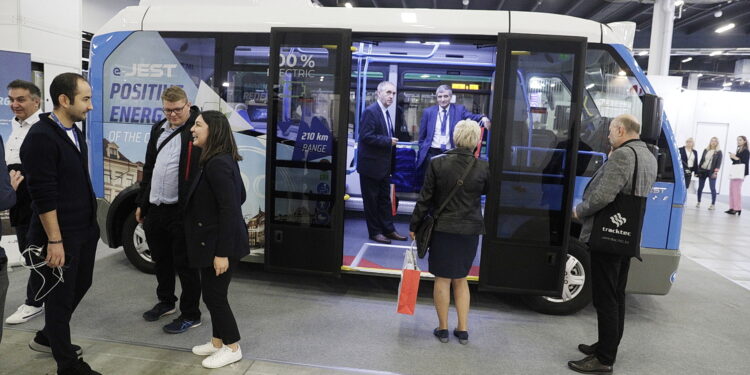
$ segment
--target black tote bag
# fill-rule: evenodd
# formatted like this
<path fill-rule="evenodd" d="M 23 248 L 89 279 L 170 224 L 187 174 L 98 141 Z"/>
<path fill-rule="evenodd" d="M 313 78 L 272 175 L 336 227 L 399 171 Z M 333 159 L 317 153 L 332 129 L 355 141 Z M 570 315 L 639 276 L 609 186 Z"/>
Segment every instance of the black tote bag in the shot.
<path fill-rule="evenodd" d="M 632 182 L 632 188 L 630 194 L 619 193 L 613 202 L 595 214 L 592 230 L 589 240 L 590 251 L 595 251 L 633 257 L 640 259 L 640 252 L 641 234 L 647 199 L 648 198 L 635 196 L 635 188 L 637 181 L 638 161 L 636 152 L 632 147 L 628 147 L 635 153 L 635 163 Z"/>

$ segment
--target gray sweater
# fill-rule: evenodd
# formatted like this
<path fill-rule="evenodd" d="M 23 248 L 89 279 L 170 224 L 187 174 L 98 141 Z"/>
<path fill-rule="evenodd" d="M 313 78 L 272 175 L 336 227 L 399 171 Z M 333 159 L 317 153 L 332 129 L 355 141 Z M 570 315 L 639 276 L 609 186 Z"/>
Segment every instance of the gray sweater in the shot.
<path fill-rule="evenodd" d="M 633 172 L 635 165 L 635 157 L 631 148 L 635 150 L 638 157 L 637 186 L 635 188 L 635 195 L 641 197 L 647 197 L 656 179 L 657 173 L 657 161 L 644 142 L 639 140 L 632 140 L 624 143 L 613 151 L 606 163 L 596 172 L 584 191 L 582 202 L 575 207 L 576 213 L 583 223 L 579 239 L 584 242 L 588 242 L 593 224 L 594 215 L 614 200 L 618 193 L 630 194 L 632 186 Z"/>

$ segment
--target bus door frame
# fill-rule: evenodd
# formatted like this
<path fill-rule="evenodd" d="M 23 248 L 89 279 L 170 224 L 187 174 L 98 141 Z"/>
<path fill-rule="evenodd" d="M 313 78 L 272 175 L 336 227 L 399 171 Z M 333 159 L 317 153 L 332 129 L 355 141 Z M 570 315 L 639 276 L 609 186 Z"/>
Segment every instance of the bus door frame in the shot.
<path fill-rule="evenodd" d="M 344 204 L 347 137 L 351 64 L 351 45 L 352 33 L 350 29 L 318 28 L 275 28 L 271 29 L 268 87 L 268 119 L 266 173 L 266 202 L 267 216 L 265 230 L 265 269 L 272 271 L 324 274 L 336 276 L 340 274 L 343 254 Z M 298 41 L 299 46 L 311 46 L 336 45 L 338 53 L 329 55 L 335 58 L 336 65 L 333 72 L 336 80 L 335 93 L 339 94 L 339 100 L 336 124 L 330 124 L 332 137 L 333 163 L 326 168 L 318 163 L 309 163 L 305 161 L 276 161 L 277 145 L 278 111 L 283 108 L 281 104 L 279 80 L 281 43 L 290 45 L 290 39 Z M 307 199 L 311 200 L 320 199 L 328 200 L 330 207 L 330 226 L 319 226 L 304 224 L 275 222 L 275 198 Z M 331 178 L 329 199 L 322 197 L 307 197 L 312 194 L 302 193 L 280 192 L 275 190 L 276 167 L 292 169 L 317 170 L 330 170 Z"/>
<path fill-rule="evenodd" d="M 583 37 L 572 37 L 507 33 L 500 33 L 497 42 L 497 62 L 493 94 L 493 127 L 490 133 L 490 149 L 488 153 L 490 165 L 490 186 L 485 205 L 485 224 L 486 232 L 482 240 L 479 284 L 480 290 L 558 297 L 562 295 L 570 234 L 578 142 L 584 87 L 587 39 Z M 503 138 L 513 121 L 505 121 L 514 110 L 515 104 L 510 88 L 517 84 L 517 73 L 511 65 L 512 51 L 542 52 L 571 54 L 575 57 L 571 95 L 571 112 L 568 128 L 569 140 L 566 158 L 568 162 L 565 168 L 563 201 L 561 205 L 562 228 L 561 239 L 557 244 L 532 242 L 498 236 L 498 215 L 503 214 L 499 206 L 504 163 L 505 143 Z"/>

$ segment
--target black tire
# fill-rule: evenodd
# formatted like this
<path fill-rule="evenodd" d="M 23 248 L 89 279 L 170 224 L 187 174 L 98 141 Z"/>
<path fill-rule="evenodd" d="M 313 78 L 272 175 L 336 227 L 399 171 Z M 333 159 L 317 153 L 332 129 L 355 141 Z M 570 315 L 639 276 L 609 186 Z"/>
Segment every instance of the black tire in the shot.
<path fill-rule="evenodd" d="M 155 265 L 150 256 L 150 252 L 147 248 L 148 246 L 140 229 L 138 229 L 140 234 L 138 239 L 135 238 L 136 230 L 139 225 L 135 218 L 135 211 L 133 211 L 125 218 L 122 231 L 123 248 L 128 260 L 139 270 L 145 273 L 151 274 L 155 274 Z M 138 250 L 139 246 L 141 247 L 141 251 Z M 144 245 L 146 248 L 142 249 Z"/>
<path fill-rule="evenodd" d="M 566 300 L 555 298 L 540 296 L 524 296 L 523 298 L 527 305 L 535 311 L 546 314 L 555 315 L 567 315 L 575 313 L 587 306 L 591 301 L 591 283 L 590 258 L 586 245 L 575 239 L 571 239 L 569 248 L 568 259 L 569 262 L 576 262 L 569 273 L 566 266 L 565 283 L 564 288 L 568 288 L 572 298 Z M 578 276 L 583 276 L 583 286 L 575 285 L 569 282 L 573 279 L 578 279 Z"/>

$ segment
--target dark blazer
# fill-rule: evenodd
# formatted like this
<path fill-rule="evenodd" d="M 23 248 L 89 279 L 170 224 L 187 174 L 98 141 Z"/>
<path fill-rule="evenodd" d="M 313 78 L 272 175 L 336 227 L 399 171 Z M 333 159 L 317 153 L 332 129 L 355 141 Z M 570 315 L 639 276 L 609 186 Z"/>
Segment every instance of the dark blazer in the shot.
<path fill-rule="evenodd" d="M 704 171 L 707 171 L 706 176 L 711 177 L 713 173 L 713 171 L 719 169 L 721 165 L 722 159 L 722 153 L 718 150 L 714 154 L 714 156 L 711 161 L 709 168 Z M 702 171 L 701 165 L 704 163 L 708 149 L 704 149 L 698 167 L 698 172 Z"/>
<path fill-rule="evenodd" d="M 187 193 L 184 222 L 186 237 L 188 262 L 191 267 L 203 268 L 212 266 L 214 256 L 238 259 L 249 253 L 249 245 L 248 230 L 241 211 L 241 204 L 245 202 L 246 194 L 237 163 L 230 154 L 221 154 L 212 158 L 207 162 L 190 188 Z"/>
<path fill-rule="evenodd" d="M 41 114 L 39 120 L 29 131 L 20 149 L 20 156 L 25 172 L 25 178 L 32 201 L 31 205 L 34 212 L 31 219 L 29 231 L 29 243 L 41 241 L 46 242 L 43 229 L 37 215 L 56 210 L 60 229 L 64 233 L 68 231 L 79 231 L 88 230 L 96 225 L 96 202 L 88 168 L 88 152 L 86 138 L 76 126 L 73 131 L 78 135 L 80 151 L 60 126 L 49 117 L 49 113 Z"/>
<path fill-rule="evenodd" d="M 190 116 L 186 123 L 179 129 L 182 145 L 179 164 L 178 203 L 184 206 L 184 198 L 196 175 L 199 168 L 199 161 L 201 152 L 200 148 L 192 147 L 192 136 L 190 129 L 193 125 L 200 112 L 197 106 L 192 106 Z M 162 127 L 167 119 L 163 119 L 152 126 L 146 152 L 142 178 L 140 184 L 140 189 L 136 199 L 136 203 L 141 209 L 143 217 L 145 216 L 150 206 L 149 198 L 150 194 L 150 186 L 157 155 L 157 141 L 164 130 Z"/>
<path fill-rule="evenodd" d="M 418 145 L 419 143 L 419 152 L 417 160 L 417 167 L 419 167 L 425 160 L 433 139 L 439 112 L 439 106 L 435 105 L 424 110 L 420 123 Z M 451 148 L 455 147 L 453 141 L 453 131 L 457 123 L 462 120 L 471 119 L 478 122 L 485 116 L 481 114 L 474 114 L 466 109 L 463 105 L 455 104 L 450 104 L 448 111 L 450 123 L 448 124 L 449 140 Z"/>
<path fill-rule="evenodd" d="M 0 172 L 0 210 L 6 210 L 12 207 L 16 202 L 16 194 L 11 186 L 9 174 Z M 7 169 L 5 163 L 4 143 L 0 135 L 0 171 Z M 4 249 L 0 246 L 0 260 L 3 260 L 6 256 Z M 2 222 L 0 222 L 0 238 L 2 238 Z M 4 264 L 0 264 L 1 268 L 6 266 Z"/>
<path fill-rule="evenodd" d="M 392 144 L 391 138 L 388 133 L 387 125 L 377 100 L 376 102 L 367 107 L 363 113 L 360 122 L 359 137 L 357 149 L 357 171 L 362 175 L 375 179 L 382 179 L 391 175 L 395 148 Z"/>
<path fill-rule="evenodd" d="M 692 169 L 688 167 L 688 157 L 685 146 L 679 148 L 683 169 L 686 174 L 690 172 L 697 173 L 699 164 L 699 160 L 697 154 L 697 152 L 694 148 L 692 151 L 694 162 Z"/>
<path fill-rule="evenodd" d="M 475 163 L 472 170 L 467 176 L 462 185 L 440 215 L 433 230 L 451 233 L 476 235 L 485 233 L 483 216 L 481 210 L 481 196 L 487 193 L 489 186 L 489 165 L 487 161 L 479 159 Z M 415 232 L 424 216 L 428 213 L 438 209 L 465 171 L 474 155 L 468 148 L 455 148 L 433 158 L 427 170 L 424 183 L 410 221 L 410 231 Z"/>
<path fill-rule="evenodd" d="M 745 171 L 744 174 L 746 177 L 749 173 L 748 172 L 748 165 L 750 161 L 750 152 L 746 147 L 744 150 L 737 152 L 735 156 L 739 158 L 739 160 L 730 159 L 732 160 L 732 164 L 737 164 L 744 163 L 745 167 Z"/>

